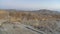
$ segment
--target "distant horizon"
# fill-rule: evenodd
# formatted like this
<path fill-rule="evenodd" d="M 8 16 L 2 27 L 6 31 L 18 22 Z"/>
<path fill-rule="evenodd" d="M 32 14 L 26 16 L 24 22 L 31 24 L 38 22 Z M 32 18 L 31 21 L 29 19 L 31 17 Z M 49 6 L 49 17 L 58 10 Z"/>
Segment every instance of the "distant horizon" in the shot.
<path fill-rule="evenodd" d="M 37 10 L 42 9 L 55 10 L 60 11 L 60 0 L 0 0 L 0 9 L 11 9 L 24 10 Z"/>
<path fill-rule="evenodd" d="M 10 9 L 13 10 L 25 10 L 29 11 L 30 10 L 30 11 L 37 10 L 44 10 L 44 9 Z M 60 9 L 45 9 L 47 10 L 59 11 L 60 13 Z M 4 10 L 11 10 L 9 9 L 1 9 Z"/>

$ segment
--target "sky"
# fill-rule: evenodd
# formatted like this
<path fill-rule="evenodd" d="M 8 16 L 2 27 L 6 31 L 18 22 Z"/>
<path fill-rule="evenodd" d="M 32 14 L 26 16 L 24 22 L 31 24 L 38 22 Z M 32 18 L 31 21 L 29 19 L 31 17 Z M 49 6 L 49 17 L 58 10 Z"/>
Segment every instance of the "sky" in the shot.
<path fill-rule="evenodd" d="M 43 9 L 51 9 L 56 10 L 60 9 L 60 0 L 0 0 L 0 9 L 21 9 L 30 10 Z"/>

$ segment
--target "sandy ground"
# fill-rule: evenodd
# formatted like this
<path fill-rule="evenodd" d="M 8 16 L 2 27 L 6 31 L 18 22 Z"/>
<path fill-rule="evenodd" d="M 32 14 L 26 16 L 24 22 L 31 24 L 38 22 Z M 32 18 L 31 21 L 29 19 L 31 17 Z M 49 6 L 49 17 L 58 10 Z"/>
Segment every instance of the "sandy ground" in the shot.
<path fill-rule="evenodd" d="M 9 23 L 11 24 L 7 23 L 5 24 L 3 24 L 1 28 L 0 26 L 0 34 L 41 34 L 36 32 L 35 32 L 31 30 L 27 29 L 21 24 L 13 24 Z"/>

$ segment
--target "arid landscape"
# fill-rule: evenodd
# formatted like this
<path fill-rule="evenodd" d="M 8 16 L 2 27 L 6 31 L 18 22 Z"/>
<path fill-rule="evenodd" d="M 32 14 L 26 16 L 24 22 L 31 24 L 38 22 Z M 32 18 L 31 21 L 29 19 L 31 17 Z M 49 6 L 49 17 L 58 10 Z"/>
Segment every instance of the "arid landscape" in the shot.
<path fill-rule="evenodd" d="M 0 34 L 60 34 L 60 0 L 0 0 Z"/>
<path fill-rule="evenodd" d="M 42 10 L 29 11 L 15 10 L 0 10 L 0 34 L 60 34 L 60 12 L 51 10 L 42 9 Z"/>

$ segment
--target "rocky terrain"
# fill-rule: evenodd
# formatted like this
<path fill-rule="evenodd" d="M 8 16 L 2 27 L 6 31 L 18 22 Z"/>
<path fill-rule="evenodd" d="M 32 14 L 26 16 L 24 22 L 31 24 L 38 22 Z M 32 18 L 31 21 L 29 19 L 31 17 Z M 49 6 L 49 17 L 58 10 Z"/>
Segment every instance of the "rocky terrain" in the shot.
<path fill-rule="evenodd" d="M 11 10 L 0 10 L 0 34 L 60 34 L 60 12 L 57 12 L 57 11 L 42 9 L 44 10 L 40 10 L 30 11 L 25 11 Z"/>

